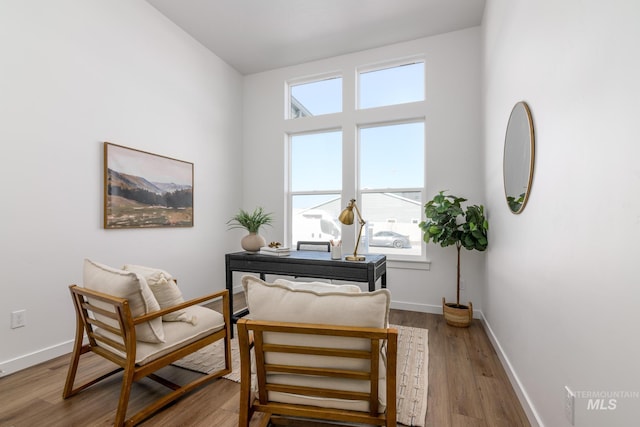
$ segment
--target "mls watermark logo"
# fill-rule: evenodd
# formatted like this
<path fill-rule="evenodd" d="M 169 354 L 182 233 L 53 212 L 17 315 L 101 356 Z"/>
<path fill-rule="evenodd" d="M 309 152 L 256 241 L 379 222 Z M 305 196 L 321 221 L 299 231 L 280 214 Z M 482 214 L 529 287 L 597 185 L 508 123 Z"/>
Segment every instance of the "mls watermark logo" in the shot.
<path fill-rule="evenodd" d="M 589 398 L 587 404 L 587 410 L 615 410 L 617 406 L 617 399 L 597 399 Z"/>
<path fill-rule="evenodd" d="M 586 400 L 586 409 L 589 411 L 614 411 L 620 407 L 623 400 L 628 399 L 640 399 L 640 392 L 636 391 L 576 391 L 575 393 L 577 398 Z"/>

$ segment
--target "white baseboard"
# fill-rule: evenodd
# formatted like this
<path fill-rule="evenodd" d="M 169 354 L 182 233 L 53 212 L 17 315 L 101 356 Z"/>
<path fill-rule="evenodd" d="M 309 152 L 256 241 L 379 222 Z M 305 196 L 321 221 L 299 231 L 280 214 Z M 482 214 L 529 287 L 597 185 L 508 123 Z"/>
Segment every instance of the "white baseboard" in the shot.
<path fill-rule="evenodd" d="M 72 352 L 73 348 L 73 340 L 68 341 L 52 346 L 2 362 L 0 364 L 0 377 L 6 376 L 21 370 L 28 368 L 55 358 Z"/>
<path fill-rule="evenodd" d="M 423 304 L 419 304 L 407 302 L 397 301 L 391 301 L 390 308 L 394 309 L 427 313 L 436 314 L 442 314 L 442 305 Z M 474 309 L 473 317 L 476 319 L 482 319 L 482 312 Z"/>
<path fill-rule="evenodd" d="M 490 340 L 503 366 L 521 404 L 530 423 L 534 427 L 542 427 L 544 426 L 518 376 L 505 353 L 487 320 L 482 312 L 479 312 L 483 324 Z"/>

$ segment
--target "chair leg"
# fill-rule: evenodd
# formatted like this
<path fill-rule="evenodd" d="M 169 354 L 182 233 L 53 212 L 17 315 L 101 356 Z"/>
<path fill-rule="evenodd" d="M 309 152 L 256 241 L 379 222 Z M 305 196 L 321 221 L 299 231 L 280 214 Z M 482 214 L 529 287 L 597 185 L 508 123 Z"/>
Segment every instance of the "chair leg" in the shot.
<path fill-rule="evenodd" d="M 84 335 L 84 328 L 78 313 L 76 319 L 76 331 L 73 351 L 72 353 L 66 380 L 63 392 L 63 399 L 66 399 L 76 393 L 73 388 L 79 362 L 80 356 L 88 351 L 90 346 L 82 344 Z"/>
<path fill-rule="evenodd" d="M 240 349 L 240 363 L 241 385 L 240 393 L 239 416 L 239 420 L 238 427 L 248 427 L 252 416 L 252 407 L 251 402 L 252 398 L 251 385 L 251 360 L 250 349 L 248 343 L 249 341 L 247 327 L 241 322 L 237 323 L 238 342 Z"/>
<path fill-rule="evenodd" d="M 131 390 L 133 384 L 134 370 L 134 365 L 125 368 L 122 380 L 121 390 L 119 400 L 116 416 L 114 423 L 114 427 L 120 427 L 125 425 L 126 417 Z"/>
<path fill-rule="evenodd" d="M 225 355 L 225 369 L 229 372 L 227 373 L 231 373 L 233 368 L 232 365 L 232 356 L 231 341 L 229 329 L 227 329 L 227 333 L 224 339 Z"/>
<path fill-rule="evenodd" d="M 74 345 L 74 350 L 72 353 L 65 384 L 63 392 L 63 399 L 66 399 L 74 394 L 73 386 L 74 384 L 80 357 L 81 353 L 80 349 L 76 349 Z"/>

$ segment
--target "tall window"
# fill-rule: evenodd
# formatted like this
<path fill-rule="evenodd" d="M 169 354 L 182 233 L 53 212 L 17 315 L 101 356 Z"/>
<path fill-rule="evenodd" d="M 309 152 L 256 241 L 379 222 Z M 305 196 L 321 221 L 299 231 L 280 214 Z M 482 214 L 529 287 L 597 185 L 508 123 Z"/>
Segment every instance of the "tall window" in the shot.
<path fill-rule="evenodd" d="M 368 243 L 370 253 L 381 253 L 405 256 L 421 254 L 421 239 L 420 230 L 417 225 L 421 216 L 422 206 L 422 192 L 424 184 L 424 122 L 416 122 L 364 127 L 359 130 L 360 163 L 359 176 L 362 212 L 366 212 L 367 225 L 363 237 L 365 245 Z"/>
<path fill-rule="evenodd" d="M 342 131 L 330 131 L 289 136 L 290 148 L 291 240 L 293 248 L 300 241 L 320 241 L 339 240 L 341 236 L 341 227 L 337 219 L 341 210 L 342 166 Z"/>
<path fill-rule="evenodd" d="M 289 142 L 289 174 L 288 191 L 290 244 L 294 248 L 298 240 L 327 240 L 343 238 L 345 242 L 355 243 L 357 227 L 345 227 L 336 219 L 348 200 L 355 197 L 367 224 L 363 231 L 359 253 L 384 253 L 391 259 L 424 259 L 423 246 L 419 227 L 424 197 L 425 162 L 425 60 L 417 59 L 347 70 L 353 73 L 356 79 L 347 79 L 334 75 L 309 81 L 294 80 L 288 83 L 286 93 L 288 105 L 284 126 Z M 349 106 L 351 111 L 343 111 L 342 105 Z"/>

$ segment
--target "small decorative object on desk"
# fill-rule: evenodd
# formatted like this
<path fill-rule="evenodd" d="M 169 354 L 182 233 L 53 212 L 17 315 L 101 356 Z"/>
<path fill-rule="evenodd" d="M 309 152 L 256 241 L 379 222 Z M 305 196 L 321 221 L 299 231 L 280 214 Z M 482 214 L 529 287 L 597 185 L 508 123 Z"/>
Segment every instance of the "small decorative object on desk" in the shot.
<path fill-rule="evenodd" d="M 260 249 L 259 253 L 263 255 L 278 256 L 288 256 L 290 253 L 290 249 L 287 247 L 283 247 L 280 242 L 271 242 L 268 246 L 264 246 Z"/>
<path fill-rule="evenodd" d="M 331 248 L 331 259 L 341 259 L 342 257 L 342 249 L 341 240 L 332 240 L 330 241 L 331 245 L 330 250 Z"/>
<path fill-rule="evenodd" d="M 264 238 L 258 234 L 260 227 L 264 225 L 271 225 L 273 221 L 273 214 L 264 212 L 263 207 L 258 207 L 251 213 L 242 209 L 240 209 L 238 213 L 227 222 L 229 229 L 240 228 L 246 229 L 249 233 L 241 239 L 241 245 L 244 250 L 251 253 L 256 253 L 262 247 L 266 246 L 266 242 Z"/>

